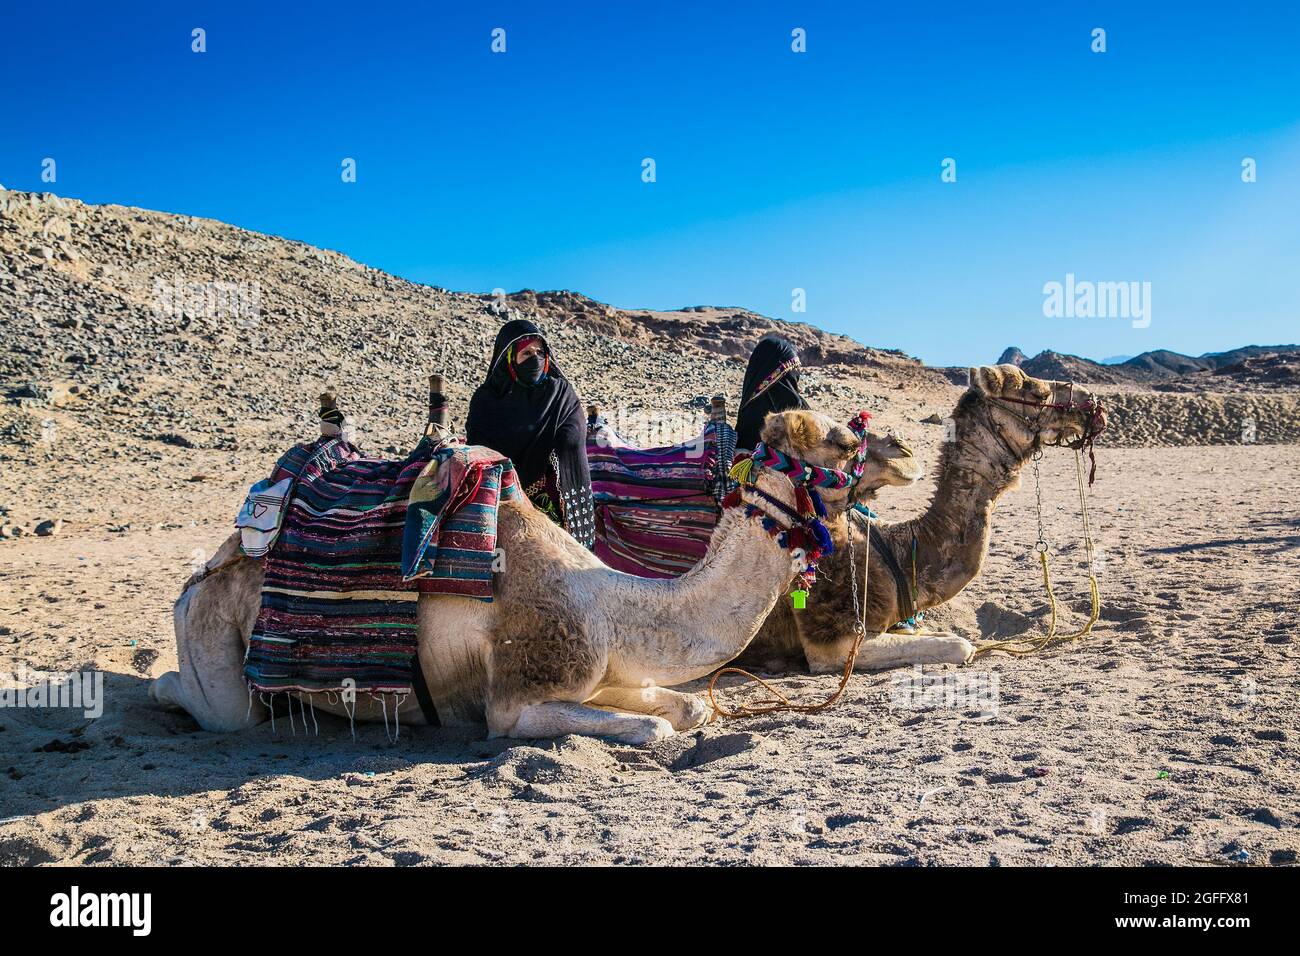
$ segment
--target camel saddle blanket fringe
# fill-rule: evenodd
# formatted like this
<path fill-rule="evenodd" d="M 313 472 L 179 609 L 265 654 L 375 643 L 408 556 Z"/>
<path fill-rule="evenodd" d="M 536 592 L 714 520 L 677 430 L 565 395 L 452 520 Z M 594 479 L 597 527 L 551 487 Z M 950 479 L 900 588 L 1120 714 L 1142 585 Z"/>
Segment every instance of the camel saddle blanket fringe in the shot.
<path fill-rule="evenodd" d="M 293 479 L 279 533 L 265 560 L 260 609 L 245 659 L 244 676 L 252 689 L 269 693 L 286 691 L 323 692 L 350 690 L 374 694 L 404 694 L 413 691 L 419 593 L 454 594 L 490 600 L 498 502 L 519 493 L 511 462 L 491 451 L 425 438 L 407 458 L 394 461 L 365 457 L 354 445 L 334 437 L 291 448 L 278 462 L 270 481 Z"/>
<path fill-rule="evenodd" d="M 718 492 L 726 493 L 726 467 L 730 467 L 727 440 L 733 450 L 735 439 L 730 426 L 710 422 L 698 438 L 678 445 L 645 449 L 624 445 L 608 427 L 589 428 L 587 448 L 596 516 L 596 543 L 593 552 L 609 567 L 644 578 L 671 578 L 681 576 L 703 558 L 719 516 Z"/>

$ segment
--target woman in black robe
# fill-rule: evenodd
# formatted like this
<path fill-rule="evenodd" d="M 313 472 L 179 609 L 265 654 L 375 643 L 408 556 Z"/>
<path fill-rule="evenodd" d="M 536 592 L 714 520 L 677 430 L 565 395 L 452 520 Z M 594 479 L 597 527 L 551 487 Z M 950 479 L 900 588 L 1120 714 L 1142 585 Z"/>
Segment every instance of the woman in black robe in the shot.
<path fill-rule="evenodd" d="M 796 349 L 790 341 L 775 333 L 769 333 L 760 340 L 751 354 L 744 378 L 736 425 L 738 450 L 752 451 L 758 442 L 764 420 L 769 413 L 795 409 L 808 409 L 808 405 L 798 390 L 800 366 Z"/>
<path fill-rule="evenodd" d="M 589 549 L 594 545 L 595 527 L 590 475 L 586 453 L 586 422 L 580 400 L 560 369 L 541 331 L 531 322 L 521 319 L 508 322 L 498 332 L 487 376 L 471 398 L 466 425 L 466 439 L 472 444 L 490 447 L 511 459 L 526 495 L 540 509 Z"/>

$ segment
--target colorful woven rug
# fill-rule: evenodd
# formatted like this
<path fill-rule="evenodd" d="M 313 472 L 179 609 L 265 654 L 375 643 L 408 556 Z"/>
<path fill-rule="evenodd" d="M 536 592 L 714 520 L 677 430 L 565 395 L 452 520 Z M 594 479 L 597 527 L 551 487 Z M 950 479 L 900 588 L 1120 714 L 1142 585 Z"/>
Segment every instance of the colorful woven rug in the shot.
<path fill-rule="evenodd" d="M 289 450 L 277 465 L 272 478 L 296 477 L 280 533 L 265 561 L 261 606 L 245 660 L 245 679 L 258 691 L 409 693 L 412 689 L 412 661 L 417 649 L 417 601 L 420 593 L 458 594 L 491 600 L 498 501 L 518 493 L 512 465 L 492 451 L 424 440 L 405 460 L 391 461 L 364 457 L 356 447 L 339 439 L 325 439 Z M 414 491 L 415 507 L 407 507 Z"/>
<path fill-rule="evenodd" d="M 726 443 L 730 426 L 708 423 L 699 439 L 669 447 L 642 449 L 624 445 L 607 428 L 589 433 L 587 448 L 596 513 L 596 544 L 593 552 L 609 567 L 642 577 L 661 578 L 679 577 L 703 558 L 718 518 L 719 442 Z"/>

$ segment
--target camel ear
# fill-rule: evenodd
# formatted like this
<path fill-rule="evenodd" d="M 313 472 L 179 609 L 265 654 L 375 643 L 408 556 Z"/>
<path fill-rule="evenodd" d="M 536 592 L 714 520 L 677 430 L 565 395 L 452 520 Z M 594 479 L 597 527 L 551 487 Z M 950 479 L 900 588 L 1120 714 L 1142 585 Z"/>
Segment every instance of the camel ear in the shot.
<path fill-rule="evenodd" d="M 1004 387 L 1004 374 L 1001 368 L 996 366 L 984 366 L 969 368 L 970 386 L 989 395 L 1001 395 Z"/>
<path fill-rule="evenodd" d="M 779 448 L 793 455 L 800 456 L 817 445 L 819 441 L 818 429 L 811 413 L 801 410 L 769 413 L 759 437 L 767 446 Z"/>

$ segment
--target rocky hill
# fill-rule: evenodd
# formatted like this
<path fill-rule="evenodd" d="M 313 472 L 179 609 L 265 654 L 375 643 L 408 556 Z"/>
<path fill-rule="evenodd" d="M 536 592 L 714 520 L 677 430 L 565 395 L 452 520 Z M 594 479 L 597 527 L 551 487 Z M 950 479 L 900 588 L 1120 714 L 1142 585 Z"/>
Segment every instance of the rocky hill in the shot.
<path fill-rule="evenodd" d="M 0 189 L 0 535 L 31 529 L 55 516 L 112 529 L 142 522 L 165 525 L 219 497 L 222 510 L 289 445 L 315 433 L 315 398 L 326 386 L 337 390 L 365 448 L 387 454 L 408 448 L 423 430 L 428 372 L 447 375 L 455 425 L 485 372 L 491 343 L 506 314 L 533 316 L 545 329 L 583 400 L 604 406 L 622 435 L 644 444 L 663 444 L 695 434 L 712 394 L 737 402 L 746 355 L 761 334 L 776 329 L 796 342 L 805 366 L 804 391 L 815 405 L 837 415 L 868 408 L 879 428 L 899 432 L 924 451 L 940 439 L 940 423 L 966 383 L 966 369 L 932 369 L 899 352 L 875 349 L 806 324 L 783 322 L 736 307 L 699 306 L 673 311 L 616 308 L 571 291 L 519 291 L 502 299 L 411 283 L 331 251 L 205 219 Z M 1153 402 L 1163 398 L 1149 393 L 1115 416 L 1107 440 L 1120 444 L 1236 440 L 1184 416 L 1187 432 L 1147 429 Z M 1247 350 L 1217 372 L 1198 372 L 1227 391 L 1243 388 L 1278 390 L 1294 383 L 1294 362 Z M 1034 374 L 1130 387 L 1132 381 L 1086 376 L 1081 359 L 1044 352 L 1023 366 Z M 1286 408 L 1261 405 L 1258 441 L 1287 441 Z"/>
<path fill-rule="evenodd" d="M 517 292 L 498 302 L 488 295 L 459 292 L 408 282 L 334 252 L 204 219 L 0 189 L 0 530 L 8 519 L 31 528 L 40 516 L 22 503 L 32 496 L 56 503 L 78 497 L 89 483 L 124 482 L 132 487 L 102 520 L 111 526 L 139 519 L 151 508 L 147 489 L 192 481 L 197 495 L 218 475 L 256 476 L 286 445 L 315 432 L 315 397 L 326 387 L 336 388 L 366 447 L 389 453 L 411 445 L 424 427 L 427 373 L 441 370 L 448 378 L 455 425 L 485 372 L 492 341 L 506 314 L 533 317 L 544 327 L 583 400 L 602 405 L 629 439 L 653 444 L 680 440 L 697 431 L 710 395 L 720 393 L 737 402 L 747 352 L 763 333 L 776 328 L 796 342 L 806 367 L 804 383 L 811 400 L 838 415 L 869 407 L 884 427 L 906 427 L 946 404 L 947 378 L 902 353 L 874 349 L 805 324 L 784 323 L 738 308 L 699 307 L 675 312 L 619 309 L 571 292 Z"/>

